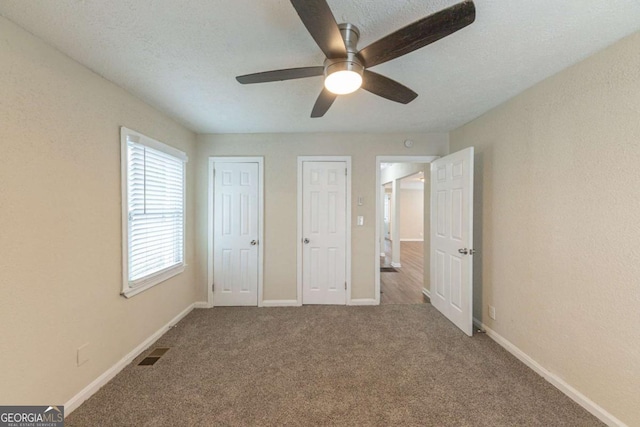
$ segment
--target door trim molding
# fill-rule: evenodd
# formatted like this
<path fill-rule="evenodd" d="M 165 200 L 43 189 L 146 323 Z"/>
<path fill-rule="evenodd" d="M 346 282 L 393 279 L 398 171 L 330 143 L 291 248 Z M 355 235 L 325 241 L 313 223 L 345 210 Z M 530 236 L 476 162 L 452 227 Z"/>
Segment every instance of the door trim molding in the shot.
<path fill-rule="evenodd" d="M 375 191 L 376 198 L 375 221 L 375 261 L 374 265 L 375 269 L 375 291 L 374 289 L 376 305 L 380 305 L 380 263 L 381 245 L 380 245 L 382 221 L 382 212 L 381 177 L 381 163 L 430 163 L 442 156 L 383 156 L 376 156 L 376 168 Z"/>
<path fill-rule="evenodd" d="M 212 291 L 213 280 L 214 222 L 214 192 L 215 188 L 214 167 L 216 162 L 221 163 L 258 163 L 258 237 L 259 241 L 258 250 L 258 272 L 257 307 L 263 307 L 263 284 L 264 248 L 264 157 L 209 157 L 208 166 L 208 212 L 207 231 L 208 247 L 207 252 L 208 256 L 207 265 L 207 304 L 209 308 L 213 307 L 213 289 Z"/>
<path fill-rule="evenodd" d="M 346 185 L 346 267 L 345 275 L 347 284 L 346 295 L 346 305 L 351 305 L 351 215 L 352 209 L 351 205 L 352 197 L 352 169 L 351 156 L 298 156 L 297 159 L 298 170 L 297 175 L 297 305 L 302 307 L 302 237 L 302 231 L 303 205 L 302 200 L 303 190 L 302 186 L 303 172 L 302 170 L 303 162 L 309 162 L 313 161 L 322 162 L 345 162 L 347 170 Z"/>

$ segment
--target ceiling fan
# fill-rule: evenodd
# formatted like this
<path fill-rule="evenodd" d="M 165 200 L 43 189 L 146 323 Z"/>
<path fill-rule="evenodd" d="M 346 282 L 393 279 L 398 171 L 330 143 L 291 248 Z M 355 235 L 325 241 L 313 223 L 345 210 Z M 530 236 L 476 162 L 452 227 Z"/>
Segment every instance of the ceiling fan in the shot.
<path fill-rule="evenodd" d="M 316 101 L 311 114 L 312 118 L 323 117 L 338 96 L 354 92 L 361 87 L 374 94 L 399 103 L 407 104 L 419 96 L 409 88 L 389 78 L 368 69 L 414 51 L 449 35 L 474 22 L 475 18 L 475 7 L 473 1 L 467 0 L 423 18 L 390 34 L 360 50 L 356 48 L 360 33 L 356 26 L 349 23 L 337 24 L 326 0 L 290 0 L 293 6 L 307 29 L 326 57 L 323 66 L 317 66 L 277 70 L 244 75 L 235 78 L 242 84 L 262 83 L 325 75 L 324 87 Z"/>

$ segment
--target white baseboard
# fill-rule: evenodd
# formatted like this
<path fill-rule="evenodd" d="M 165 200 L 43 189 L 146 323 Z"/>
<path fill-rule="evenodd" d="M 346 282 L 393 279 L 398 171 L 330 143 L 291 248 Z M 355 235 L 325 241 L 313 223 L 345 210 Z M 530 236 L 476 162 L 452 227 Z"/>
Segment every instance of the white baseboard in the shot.
<path fill-rule="evenodd" d="M 395 268 L 401 268 L 401 263 L 397 263 L 391 262 L 391 264 L 390 265 Z"/>
<path fill-rule="evenodd" d="M 194 304 L 194 308 L 199 308 L 197 309 L 206 308 L 210 308 L 214 307 L 211 305 L 206 301 L 200 301 L 202 302 L 197 302 Z"/>
<path fill-rule="evenodd" d="M 348 305 L 355 306 L 364 306 L 379 305 L 378 301 L 375 299 L 363 298 L 365 299 L 351 299 Z"/>
<path fill-rule="evenodd" d="M 191 312 L 194 308 L 196 304 L 193 303 L 145 340 L 119 361 L 93 381 L 77 394 L 64 404 L 64 409 L 65 417 L 72 413 L 76 409 L 85 401 L 99 390 L 103 386 L 112 379 L 138 356 L 169 330 L 173 326 Z"/>
<path fill-rule="evenodd" d="M 288 307 L 299 306 L 298 301 L 296 300 L 263 300 L 262 303 L 262 307 Z"/>
<path fill-rule="evenodd" d="M 382 252 L 381 254 L 380 252 L 380 257 L 386 257 L 386 253 Z"/>
<path fill-rule="evenodd" d="M 415 239 L 407 238 L 402 238 L 401 237 L 400 242 L 422 242 L 425 240 L 422 238 Z"/>
<path fill-rule="evenodd" d="M 431 294 L 429 289 L 424 288 L 423 287 L 422 292 L 427 298 L 431 299 Z"/>
<path fill-rule="evenodd" d="M 474 324 L 479 328 L 485 331 L 487 335 L 526 365 L 541 376 L 574 401 L 603 422 L 609 426 L 624 427 L 628 427 L 624 423 L 569 384 L 557 375 L 549 371 L 508 340 L 475 318 L 473 318 Z"/>

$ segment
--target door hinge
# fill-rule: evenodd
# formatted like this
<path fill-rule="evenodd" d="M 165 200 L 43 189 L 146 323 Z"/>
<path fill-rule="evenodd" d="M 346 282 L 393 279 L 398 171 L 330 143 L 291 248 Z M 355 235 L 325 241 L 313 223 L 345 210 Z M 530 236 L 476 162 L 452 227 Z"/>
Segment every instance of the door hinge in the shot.
<path fill-rule="evenodd" d="M 212 283 L 212 292 L 216 291 L 215 290 L 215 285 L 216 284 Z"/>
<path fill-rule="evenodd" d="M 345 290 L 347 290 L 347 282 L 345 282 Z"/>
<path fill-rule="evenodd" d="M 347 176 L 347 170 L 345 167 L 345 176 Z"/>

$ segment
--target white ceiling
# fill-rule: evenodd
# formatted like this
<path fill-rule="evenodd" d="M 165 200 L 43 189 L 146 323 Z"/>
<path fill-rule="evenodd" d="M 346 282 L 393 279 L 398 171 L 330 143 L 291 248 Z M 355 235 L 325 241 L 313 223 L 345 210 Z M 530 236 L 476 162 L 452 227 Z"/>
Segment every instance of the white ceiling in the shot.
<path fill-rule="evenodd" d="M 305 132 L 423 132 L 451 130 L 471 120 L 539 81 L 640 29 L 640 0 L 476 0 L 477 18 L 472 25 L 434 44 L 375 68 L 379 72 L 408 86 L 420 95 L 409 105 L 396 104 L 361 90 L 354 94 L 340 97 L 322 119 L 310 119 L 309 114 L 322 85 L 322 77 L 244 86 L 234 80 L 237 75 L 282 68 L 321 65 L 324 58 L 287 0 L 184 0 L 0 0 L 0 13 L 99 74 L 121 86 L 200 133 Z M 458 2 L 454 0 L 372 0 L 362 1 L 328 0 L 338 22 L 349 21 L 361 28 L 361 48 L 406 24 Z"/>

